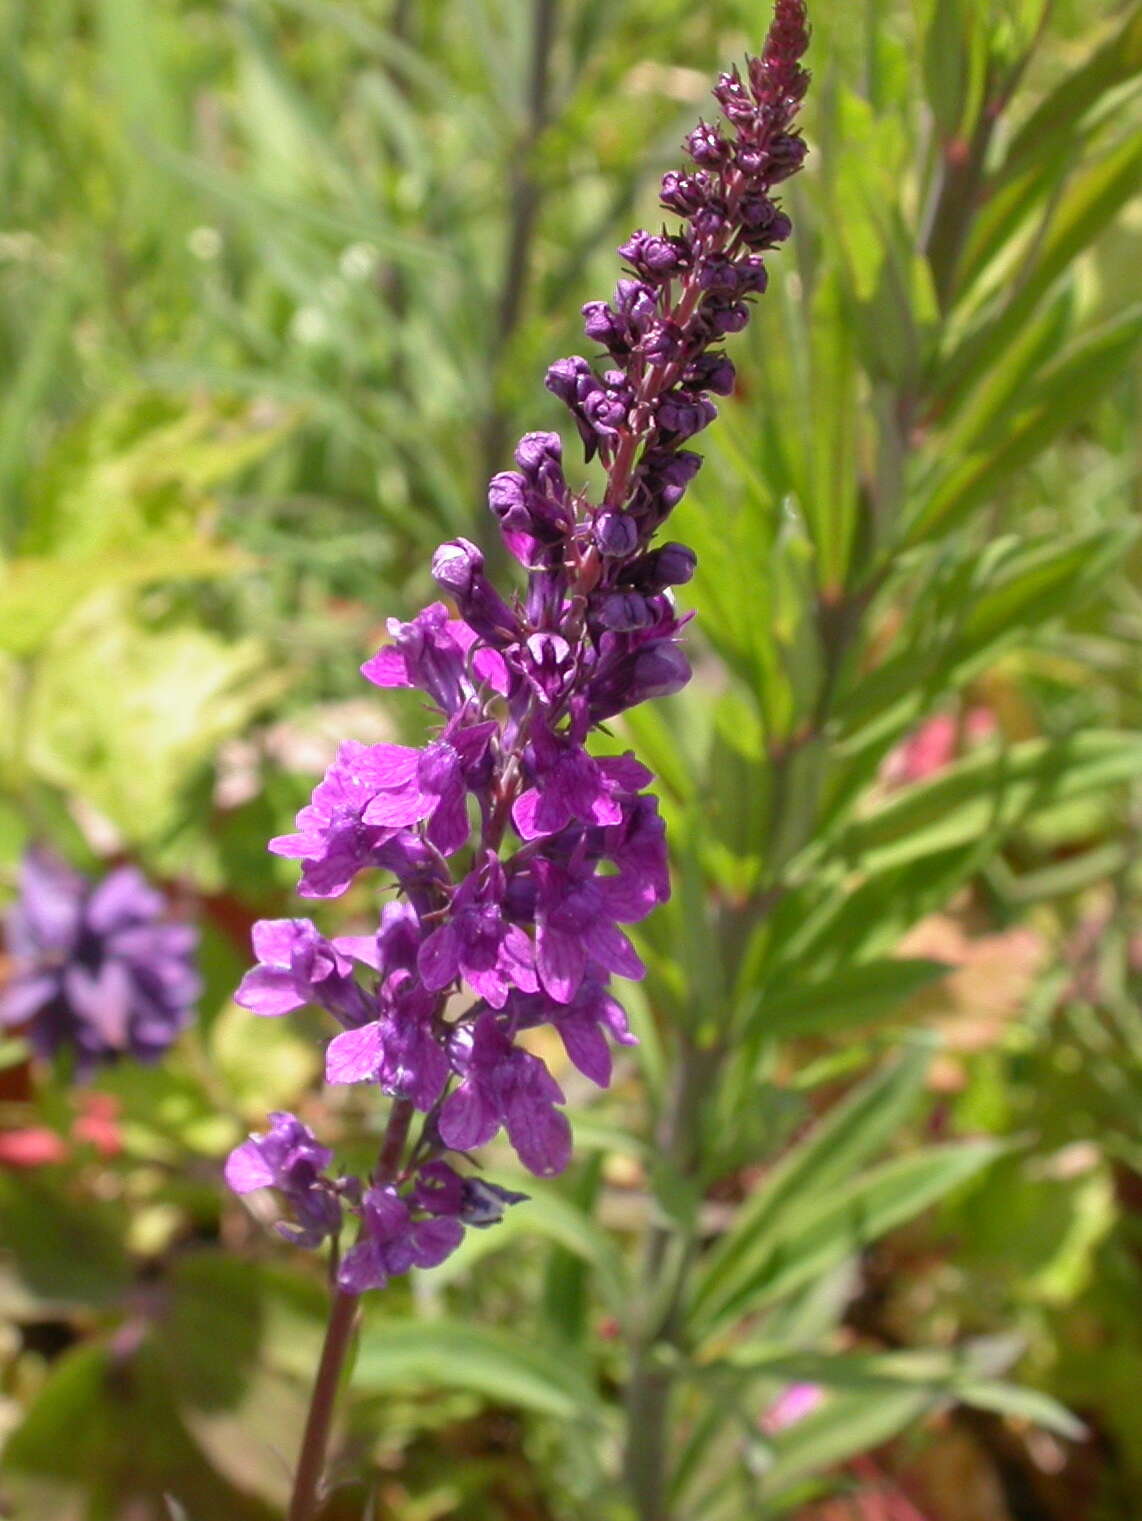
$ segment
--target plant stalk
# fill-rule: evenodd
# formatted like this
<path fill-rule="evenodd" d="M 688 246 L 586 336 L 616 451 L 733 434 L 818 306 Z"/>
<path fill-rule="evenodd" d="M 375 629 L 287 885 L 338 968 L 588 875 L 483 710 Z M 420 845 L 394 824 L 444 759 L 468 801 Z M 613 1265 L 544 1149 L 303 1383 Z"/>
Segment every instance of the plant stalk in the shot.
<path fill-rule="evenodd" d="M 321 1501 L 321 1483 L 326 1464 L 326 1456 L 341 1374 L 359 1319 L 360 1295 L 335 1289 L 302 1440 L 286 1521 L 313 1521 Z M 391 1182 L 398 1172 L 414 1112 L 411 1102 L 401 1099 L 393 1102 L 373 1179 L 378 1186 Z"/>

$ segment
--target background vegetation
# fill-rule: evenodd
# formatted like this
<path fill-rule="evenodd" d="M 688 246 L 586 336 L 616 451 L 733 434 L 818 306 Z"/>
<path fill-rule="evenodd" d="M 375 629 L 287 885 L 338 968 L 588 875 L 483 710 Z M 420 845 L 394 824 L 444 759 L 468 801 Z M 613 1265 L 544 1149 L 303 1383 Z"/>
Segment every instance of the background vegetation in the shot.
<path fill-rule="evenodd" d="M 331 1518 L 621 1518 L 623 1450 L 642 1518 L 859 1517 L 917 1521 L 1124 1521 L 1142 1506 L 1140 846 L 1138 443 L 1142 12 L 1035 0 L 817 0 L 807 169 L 786 198 L 796 226 L 740 355 L 740 388 L 705 444 L 709 461 L 675 531 L 698 549 L 695 684 L 621 733 L 658 772 L 672 826 L 676 895 L 641 936 L 652 976 L 630 995 L 642 1041 L 601 1100 L 569 1081 L 579 1161 L 441 1269 L 372 1297 L 353 1376 Z M 258 1022 L 231 1004 L 254 917 L 289 912 L 292 867 L 267 855 L 339 738 L 380 739 L 404 721 L 358 681 L 358 661 L 428 597 L 427 553 L 442 536 L 487 537 L 482 486 L 522 430 L 561 423 L 540 382 L 547 360 L 579 349 L 578 304 L 609 289 L 625 232 L 656 217 L 655 187 L 718 69 L 758 41 L 767 18 L 751 0 L 234 0 L 10 0 L 1 15 L 0 466 L 0 869 L 8 892 L 25 843 L 44 840 L 85 870 L 136 858 L 202 926 L 205 991 L 198 1021 L 161 1068 L 114 1068 L 78 1089 L 7 1041 L 0 1076 L 0 1425 L 8 1438 L 0 1507 L 17 1521 L 242 1520 L 280 1515 L 324 1312 L 321 1265 L 285 1247 L 220 1186 L 220 1158 L 271 1106 L 295 1107 L 350 1155 L 366 1156 L 380 1117 L 356 1092 L 320 1092 L 321 1024 Z M 350 900 L 328 916 L 342 930 L 370 907 Z"/>

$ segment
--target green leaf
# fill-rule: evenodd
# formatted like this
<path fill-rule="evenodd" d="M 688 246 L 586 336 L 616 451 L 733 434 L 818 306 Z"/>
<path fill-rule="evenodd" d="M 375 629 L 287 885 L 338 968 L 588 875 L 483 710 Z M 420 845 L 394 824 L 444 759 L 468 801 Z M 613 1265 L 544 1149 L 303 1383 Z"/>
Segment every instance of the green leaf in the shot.
<path fill-rule="evenodd" d="M 955 1396 L 963 1403 L 1020 1420 L 1031 1422 L 1070 1441 L 1082 1441 L 1090 1435 L 1087 1427 L 1056 1400 L 1039 1391 L 994 1380 L 968 1378 L 955 1382 Z"/>
<path fill-rule="evenodd" d="M 825 1116 L 806 1137 L 781 1160 L 739 1212 L 730 1230 L 708 1253 L 699 1275 L 693 1306 L 695 1322 L 700 1324 L 733 1294 L 734 1287 L 751 1274 L 754 1265 L 771 1254 L 792 1205 L 800 1199 L 823 1196 L 880 1150 L 918 1102 L 931 1056 L 930 1042 L 916 1042 L 895 1062 L 886 1065 L 863 1082 Z"/>
<path fill-rule="evenodd" d="M 748 1024 L 766 1041 L 826 1033 L 872 1022 L 891 1012 L 922 989 L 945 975 L 951 968 L 933 960 L 885 958 L 851 966 L 833 977 L 788 988 L 781 983 L 762 994 Z"/>
<path fill-rule="evenodd" d="M 1041 99 L 1034 110 L 1013 136 L 992 183 L 992 188 L 1005 183 L 1032 163 L 1052 156 L 1060 150 L 1072 153 L 1077 128 L 1086 112 L 1101 102 L 1113 89 L 1137 76 L 1142 69 L 1142 10 L 1135 7 L 1127 16 L 1121 28 L 1097 49 L 1085 63 L 1067 71 L 1058 85 Z"/>
<path fill-rule="evenodd" d="M 1005 1149 L 1000 1142 L 981 1140 L 925 1149 L 888 1162 L 822 1196 L 807 1192 L 804 1203 L 793 1207 L 760 1238 L 751 1241 L 733 1273 L 722 1273 L 711 1292 L 703 1279 L 705 1328 L 707 1334 L 724 1329 L 738 1316 L 754 1312 L 808 1282 L 926 1208 L 986 1167 Z"/>
<path fill-rule="evenodd" d="M 451 1320 L 412 1324 L 377 1318 L 368 1323 L 361 1336 L 353 1377 L 354 1388 L 367 1393 L 429 1389 L 461 1389 L 480 1394 L 493 1403 L 517 1406 L 566 1421 L 594 1420 L 599 1413 L 598 1397 L 564 1344 L 548 1347 L 534 1337 L 528 1340 L 502 1329 Z"/>
<path fill-rule="evenodd" d="M 118 554 L 101 553 L 85 561 L 22 557 L 0 571 L 0 649 L 16 655 L 30 655 L 40 650 L 80 601 L 99 590 L 138 586 L 160 581 L 207 579 L 231 576 L 250 569 L 252 561 L 229 547 L 214 545 L 198 540 L 184 540 L 152 550 L 144 549 Z"/>
<path fill-rule="evenodd" d="M 1022 742 L 1001 753 L 983 750 L 960 760 L 929 781 L 900 791 L 871 816 L 850 825 L 839 844 L 844 856 L 869 871 L 902 864 L 975 840 L 988 841 L 995 850 L 1006 833 L 1031 812 L 1135 779 L 1142 767 L 1142 739 L 1138 735 L 1091 729 L 1061 740 L 1035 739 Z"/>
<path fill-rule="evenodd" d="M 1142 333 L 1142 303 L 1094 331 L 1084 335 L 1042 373 L 1013 416 L 1000 409 L 995 419 L 996 437 L 991 446 L 971 452 L 946 472 L 937 467 L 934 481 L 917 483 L 916 491 L 922 503 L 908 531 L 908 543 L 916 543 L 958 522 L 975 507 L 989 500 L 1008 476 L 1025 467 L 1069 427 L 1088 416 L 1093 400 L 1114 382 L 1136 352 Z"/>
<path fill-rule="evenodd" d="M 763 1470 L 762 1487 L 767 1496 L 776 1496 L 800 1480 L 819 1474 L 855 1455 L 873 1449 L 897 1435 L 923 1414 L 934 1403 L 928 1390 L 907 1387 L 885 1391 L 871 1399 L 866 1391 L 832 1394 L 823 1405 L 774 1438 Z"/>
<path fill-rule="evenodd" d="M 0 1176 L 0 1244 L 13 1263 L 19 1282 L 39 1307 L 103 1307 L 117 1303 L 130 1283 L 130 1266 L 122 1241 L 123 1221 L 119 1211 L 109 1204 L 100 1206 L 71 1196 L 49 1181 L 29 1176 Z"/>
<path fill-rule="evenodd" d="M 87 799 L 114 822 L 128 840 L 155 843 L 180 817 L 180 796 L 224 739 L 247 726 L 255 713 L 283 688 L 283 677 L 269 667 L 266 651 L 253 639 L 233 642 L 188 623 L 159 629 L 136 623 L 118 598 L 104 597 L 88 600 L 59 630 L 38 661 L 29 705 L 30 761 L 38 775 Z M 106 672 L 115 671 L 115 682 L 106 681 Z"/>
<path fill-rule="evenodd" d="M 538 1238 L 555 1244 L 595 1270 L 599 1288 L 612 1314 L 624 1315 L 629 1303 L 630 1288 L 623 1258 L 613 1237 L 598 1224 L 589 1211 L 556 1187 L 528 1177 L 514 1177 L 504 1173 L 505 1182 L 528 1195 L 527 1202 L 509 1211 L 494 1229 L 468 1232 L 459 1249 L 443 1264 L 433 1270 L 434 1282 L 441 1284 L 460 1281 L 488 1254 Z"/>
<path fill-rule="evenodd" d="M 940 392 L 958 393 L 974 384 L 986 371 L 996 354 L 1004 353 L 1019 336 L 1041 300 L 1084 250 L 1102 233 L 1136 191 L 1142 169 L 1142 137 L 1135 133 L 1092 165 L 1077 173 L 1054 207 L 1041 237 L 1036 238 L 1030 262 L 1025 264 L 1015 282 L 1004 284 L 1004 292 L 1010 291 L 997 314 L 978 325 L 940 365 Z"/>

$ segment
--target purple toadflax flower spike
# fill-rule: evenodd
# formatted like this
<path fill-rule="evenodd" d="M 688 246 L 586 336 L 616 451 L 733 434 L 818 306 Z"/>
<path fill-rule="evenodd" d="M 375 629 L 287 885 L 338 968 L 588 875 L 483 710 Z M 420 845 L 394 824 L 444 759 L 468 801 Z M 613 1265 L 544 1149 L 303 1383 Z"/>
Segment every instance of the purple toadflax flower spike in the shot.
<path fill-rule="evenodd" d="M 190 1019 L 201 987 L 194 963 L 197 934 L 192 926 L 165 920 L 166 902 L 135 867 L 118 867 L 95 884 L 43 850 L 30 850 L 22 862 L 19 899 L 10 911 L 5 930 L 14 973 L 0 995 L 0 1026 L 30 1023 L 30 1040 L 45 1055 L 71 1050 L 80 1076 L 127 1055 L 141 1061 L 159 1059 Z"/>
<path fill-rule="evenodd" d="M 395 1101 L 378 1166 L 366 1181 L 325 1179 L 329 1156 L 292 1116 L 274 1116 L 274 1130 L 235 1151 L 227 1176 L 239 1191 L 265 1183 L 282 1191 L 307 1242 L 332 1233 L 344 1208 L 358 1216 L 360 1236 L 340 1261 L 339 1288 L 351 1295 L 449 1255 L 468 1225 L 490 1225 L 520 1196 L 458 1172 L 452 1162 L 504 1129 L 526 1168 L 545 1176 L 567 1165 L 571 1140 L 559 1086 L 538 1057 L 515 1043 L 520 1031 L 550 1024 L 579 1070 L 602 1086 L 611 1078 L 610 1044 L 634 1041 L 608 978 L 644 974 L 626 931 L 669 895 L 665 836 L 647 771 L 633 756 L 595 757 L 585 747 L 591 728 L 639 703 L 678 691 L 690 677 L 673 592 L 695 574 L 694 552 L 678 542 L 652 543 L 702 463 L 686 444 L 717 416 L 712 397 L 731 394 L 735 372 L 721 342 L 742 328 L 767 283 L 765 256 L 792 231 L 771 191 L 800 167 L 806 146 L 793 127 L 809 78 L 799 62 L 808 44 L 804 0 L 778 0 L 763 51 L 716 82 L 721 124 L 700 122 L 685 142 L 692 167 L 663 177 L 660 202 L 683 220 L 675 231 L 637 230 L 619 250 L 628 267 L 611 300 L 583 307 L 585 334 L 602 359 L 561 358 L 547 370 L 546 387 L 568 407 L 588 460 L 598 456 L 606 479 L 601 501 L 568 482 L 558 433 L 528 432 L 515 450 L 516 468 L 493 476 L 487 498 L 508 550 L 526 573 L 525 589 L 505 597 L 489 581 L 480 549 L 463 538 L 439 546 L 432 575 L 457 612 L 437 601 L 407 623 L 389 622 L 390 641 L 361 668 L 377 687 L 418 689 L 436 706 L 441 727 L 425 748 L 345 743 L 290 835 L 271 841 L 271 850 L 302 860 L 301 893 L 333 897 L 372 867 L 393 873 L 400 897 L 385 909 L 377 936 L 326 941 L 303 919 L 264 923 L 254 930 L 260 965 L 244 979 L 238 1000 L 266 1016 L 315 1002 L 344 1026 L 327 1051 L 329 1081 L 374 1083 Z M 427 1115 L 419 1139 L 406 1145 L 413 1109 Z"/>

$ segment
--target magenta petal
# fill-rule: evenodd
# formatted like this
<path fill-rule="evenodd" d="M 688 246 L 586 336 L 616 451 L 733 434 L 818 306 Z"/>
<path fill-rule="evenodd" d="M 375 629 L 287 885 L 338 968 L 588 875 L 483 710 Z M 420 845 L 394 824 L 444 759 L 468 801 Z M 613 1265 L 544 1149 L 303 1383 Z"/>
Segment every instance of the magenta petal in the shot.
<path fill-rule="evenodd" d="M 590 926 L 585 935 L 586 947 L 594 959 L 613 973 L 637 981 L 645 976 L 646 968 L 627 936 L 614 925 L 603 922 Z"/>
<path fill-rule="evenodd" d="M 544 988 L 553 999 L 562 1004 L 570 1003 L 582 980 L 586 962 L 586 949 L 582 938 L 540 924 L 538 931 L 538 966 Z"/>
<path fill-rule="evenodd" d="M 525 993 L 535 993 L 538 989 L 538 981 L 535 969 L 535 952 L 532 942 L 521 927 L 508 924 L 505 928 L 497 963 L 501 972 L 514 987 Z"/>
<path fill-rule="evenodd" d="M 570 1060 L 582 1074 L 602 1088 L 609 1086 L 612 1072 L 612 1055 L 607 1041 L 595 1020 L 583 1015 L 570 1013 L 556 1021 L 556 1027 Z"/>
<path fill-rule="evenodd" d="M 412 1227 L 411 1242 L 414 1265 L 423 1268 L 429 1268 L 440 1264 L 456 1250 L 463 1238 L 464 1232 L 462 1225 L 456 1219 L 441 1218 L 419 1222 Z"/>
<path fill-rule="evenodd" d="M 456 978 L 460 971 L 459 950 L 459 937 L 455 926 L 450 922 L 435 929 L 420 947 L 417 958 L 417 965 L 420 976 L 426 987 L 434 991 L 445 987 Z"/>
<path fill-rule="evenodd" d="M 384 646 L 360 667 L 362 675 L 373 684 L 383 688 L 399 688 L 412 686 L 405 656 L 396 646 Z"/>
<path fill-rule="evenodd" d="M 428 826 L 427 839 L 444 856 L 452 855 L 466 844 L 470 831 L 465 792 L 462 787 L 442 796 Z"/>
<path fill-rule="evenodd" d="M 360 776 L 363 784 L 381 789 L 403 788 L 416 777 L 421 752 L 413 747 L 390 744 L 359 747 L 351 757 L 346 757 L 346 763 L 351 764 L 355 773 Z"/>
<path fill-rule="evenodd" d="M 650 785 L 654 778 L 654 773 L 637 760 L 629 752 L 621 756 L 599 758 L 597 763 L 601 771 L 616 788 L 624 792 L 635 793 Z"/>
<path fill-rule="evenodd" d="M 304 859 L 313 849 L 312 836 L 295 832 L 294 834 L 272 837 L 267 844 L 267 849 L 272 853 L 290 859 Z"/>
<path fill-rule="evenodd" d="M 302 1007 L 308 1002 L 308 998 L 298 991 L 298 980 L 292 972 L 283 968 L 268 966 L 257 966 L 245 974 L 234 996 L 235 1002 L 259 1016 L 278 1017 Z"/>
<path fill-rule="evenodd" d="M 446 1100 L 441 1110 L 438 1123 L 439 1134 L 449 1148 L 459 1151 L 467 1151 L 484 1144 L 491 1139 L 499 1127 L 498 1115 L 474 1084 L 465 1081 Z"/>
<path fill-rule="evenodd" d="M 508 1106 L 507 1123 L 509 1139 L 524 1165 L 537 1176 L 551 1176 L 564 1170 L 570 1160 L 572 1139 L 570 1126 L 565 1114 L 547 1104 L 533 1101 L 527 1094 L 519 1094 Z"/>
<path fill-rule="evenodd" d="M 517 798 L 512 808 L 512 817 L 516 830 L 524 840 L 531 840 L 539 837 L 543 832 L 538 819 L 541 800 L 541 795 L 536 787 L 527 790 Z"/>
<path fill-rule="evenodd" d="M 252 926 L 251 939 L 255 955 L 258 961 L 284 967 L 289 966 L 294 952 L 299 942 L 306 938 L 306 933 L 316 939 L 316 930 L 310 921 L 298 917 L 272 920 L 259 920 Z"/>
<path fill-rule="evenodd" d="M 272 1186 L 275 1180 L 275 1173 L 264 1158 L 257 1143 L 251 1138 L 233 1150 L 225 1163 L 224 1176 L 229 1187 L 235 1193 L 244 1194 L 255 1189 Z"/>
<path fill-rule="evenodd" d="M 349 1293 L 359 1294 L 373 1288 L 383 1288 L 389 1280 L 382 1250 L 372 1241 L 363 1241 L 350 1248 L 343 1257 L 337 1275 L 339 1287 Z"/>
<path fill-rule="evenodd" d="M 509 985 L 498 965 L 487 967 L 477 966 L 469 963 L 464 965 L 464 975 L 470 987 L 493 1008 L 502 1009 L 506 1003 L 509 990 Z"/>
<path fill-rule="evenodd" d="M 432 799 L 425 796 L 413 781 L 405 790 L 381 791 L 363 808 L 362 819 L 366 825 L 389 828 L 397 828 L 418 822 L 427 815 L 432 805 Z"/>
<path fill-rule="evenodd" d="M 383 1057 L 382 1031 L 378 1021 L 360 1028 L 348 1030 L 337 1036 L 330 1043 L 326 1052 L 326 1081 L 332 1084 L 346 1084 L 370 1080 L 376 1076 Z"/>
<path fill-rule="evenodd" d="M 340 936 L 333 939 L 331 943 L 336 951 L 375 970 L 381 970 L 381 955 L 376 934 L 357 936 Z"/>

